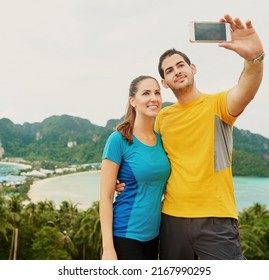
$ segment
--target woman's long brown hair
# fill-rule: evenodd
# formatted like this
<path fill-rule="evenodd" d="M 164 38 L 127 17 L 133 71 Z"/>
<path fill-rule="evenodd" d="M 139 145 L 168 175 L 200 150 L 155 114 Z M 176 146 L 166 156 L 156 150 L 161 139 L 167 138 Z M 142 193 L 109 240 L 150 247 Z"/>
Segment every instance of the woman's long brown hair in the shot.
<path fill-rule="evenodd" d="M 129 89 L 129 98 L 127 110 L 124 121 L 117 126 L 116 129 L 117 130 L 122 134 L 123 138 L 125 138 L 131 145 L 133 142 L 133 129 L 136 116 L 136 111 L 134 107 L 130 104 L 130 97 L 134 97 L 138 90 L 138 86 L 140 82 L 146 79 L 152 79 L 156 81 L 158 84 L 158 81 L 154 78 L 150 76 L 145 75 L 141 75 L 134 79 L 131 83 Z"/>

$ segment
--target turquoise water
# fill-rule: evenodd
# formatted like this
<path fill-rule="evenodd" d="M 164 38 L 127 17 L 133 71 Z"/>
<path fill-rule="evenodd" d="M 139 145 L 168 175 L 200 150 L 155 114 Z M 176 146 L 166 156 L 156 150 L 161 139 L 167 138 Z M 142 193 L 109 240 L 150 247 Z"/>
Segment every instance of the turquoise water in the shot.
<path fill-rule="evenodd" d="M 269 210 L 269 178 L 244 177 L 234 177 L 234 182 L 235 196 L 236 198 L 238 211 L 240 211 L 245 208 L 252 206 L 255 203 L 265 204 Z"/>
<path fill-rule="evenodd" d="M 99 200 L 100 172 L 85 172 L 64 176 L 60 176 L 49 180 L 43 179 L 42 181 L 42 185 L 37 185 L 34 189 L 33 194 L 31 198 L 33 202 L 48 200 L 53 200 L 57 206 L 64 200 L 70 201 L 77 204 L 79 208 L 84 209 L 90 208 L 93 202 Z M 234 177 L 235 195 L 237 203 L 237 207 L 238 211 L 242 211 L 243 209 L 251 206 L 255 203 L 265 204 L 269 209 L 269 178 L 243 177 Z M 21 166 L 0 164 L 0 182 L 5 181 L 9 182 L 11 181 L 22 180 L 23 178 L 17 175 L 22 167 Z"/>
<path fill-rule="evenodd" d="M 85 209 L 91 206 L 92 202 L 99 200 L 99 194 L 100 174 L 99 172 L 93 173 L 86 172 L 72 175 L 58 177 L 53 181 L 48 180 L 46 184 L 39 187 L 34 190 L 34 201 L 38 201 L 46 199 L 55 201 L 56 204 L 60 204 L 62 200 L 66 200 L 78 203 L 78 207 Z M 269 178 L 236 177 L 234 177 L 235 193 L 238 211 L 242 211 L 243 209 L 251 206 L 257 202 L 266 205 L 269 209 Z"/>
<path fill-rule="evenodd" d="M 25 178 L 22 176 L 20 176 L 18 175 L 21 170 L 25 169 L 26 168 L 22 165 L 18 165 L 8 164 L 1 163 L 0 166 L 0 183 L 3 182 L 9 182 L 7 183 L 14 182 L 23 182 Z"/>

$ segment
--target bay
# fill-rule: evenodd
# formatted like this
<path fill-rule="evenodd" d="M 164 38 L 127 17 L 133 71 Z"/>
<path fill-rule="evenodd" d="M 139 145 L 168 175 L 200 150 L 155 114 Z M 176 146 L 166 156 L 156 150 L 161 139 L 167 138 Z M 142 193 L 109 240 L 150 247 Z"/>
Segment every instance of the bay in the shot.
<path fill-rule="evenodd" d="M 73 174 L 63 175 L 51 178 L 39 180 L 32 185 L 28 195 L 32 202 L 36 202 L 48 200 L 54 202 L 57 208 L 63 201 L 67 201 L 77 205 L 78 209 L 86 210 L 91 207 L 93 202 L 98 201 L 100 198 L 99 192 L 100 178 L 100 171 L 90 171 L 86 172 L 82 172 Z"/>
<path fill-rule="evenodd" d="M 25 164 L 15 163 L 0 162 L 0 183 L 3 182 L 17 184 L 23 183 L 25 181 L 25 177 L 23 176 L 18 175 L 20 171 L 25 170 L 31 168 L 31 166 Z"/>
<path fill-rule="evenodd" d="M 237 203 L 237 207 L 238 211 L 242 211 L 243 209 L 252 206 L 255 203 L 265 204 L 269 211 L 269 179 L 268 177 L 264 178 L 256 177 L 235 177 L 233 178 L 234 182 L 234 190 Z"/>
<path fill-rule="evenodd" d="M 54 201 L 58 205 L 64 200 L 77 203 L 78 208 L 85 210 L 91 206 L 93 202 L 99 200 L 100 171 L 93 172 L 85 172 L 61 176 L 50 179 L 43 179 L 39 181 L 31 187 L 29 194 L 30 199 L 35 202 L 45 200 L 45 199 Z M 237 203 L 237 208 L 239 212 L 248 207 L 253 206 L 254 203 L 258 203 L 266 205 L 269 209 L 269 178 L 247 177 L 234 177 L 234 183 L 235 195 Z"/>

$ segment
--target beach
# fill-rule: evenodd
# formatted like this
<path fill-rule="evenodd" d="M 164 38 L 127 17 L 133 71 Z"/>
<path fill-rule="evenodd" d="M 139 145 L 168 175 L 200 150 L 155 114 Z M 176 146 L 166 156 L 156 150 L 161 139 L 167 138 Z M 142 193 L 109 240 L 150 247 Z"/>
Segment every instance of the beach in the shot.
<path fill-rule="evenodd" d="M 31 187 L 28 195 L 33 202 L 49 200 L 53 201 L 57 207 L 65 200 L 76 204 L 79 209 L 85 210 L 91 207 L 92 203 L 99 200 L 100 194 L 100 171 L 86 171 L 84 172 L 75 173 L 48 178 L 35 181 Z M 269 178 L 239 177 L 234 177 L 235 191 L 235 196 L 236 198 L 238 211 L 242 211 L 243 209 L 251 206 L 255 203 L 259 203 L 267 205 L 269 208 Z"/>
<path fill-rule="evenodd" d="M 68 201 L 77 204 L 78 209 L 86 210 L 91 206 L 93 202 L 99 200 L 99 185 L 100 171 L 99 170 L 95 171 L 88 171 L 75 173 L 64 175 L 56 176 L 48 178 L 36 180 L 31 186 L 28 195 L 32 202 L 37 202 L 41 201 L 50 200 L 54 202 L 57 209 L 62 202 L 63 201 Z"/>

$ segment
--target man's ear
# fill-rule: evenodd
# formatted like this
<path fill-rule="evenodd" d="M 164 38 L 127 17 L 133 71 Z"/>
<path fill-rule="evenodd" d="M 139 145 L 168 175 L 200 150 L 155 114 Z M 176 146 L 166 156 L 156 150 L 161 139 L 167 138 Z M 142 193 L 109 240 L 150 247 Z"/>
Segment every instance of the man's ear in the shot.
<path fill-rule="evenodd" d="M 195 74 L 197 73 L 197 69 L 195 65 L 193 64 L 190 65 L 190 66 L 194 75 Z"/>
<path fill-rule="evenodd" d="M 169 88 L 165 80 L 163 79 L 162 78 L 161 82 L 164 88 L 167 89 Z"/>

